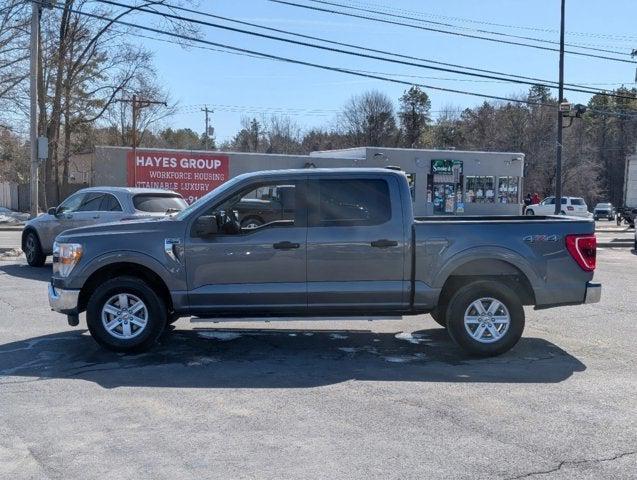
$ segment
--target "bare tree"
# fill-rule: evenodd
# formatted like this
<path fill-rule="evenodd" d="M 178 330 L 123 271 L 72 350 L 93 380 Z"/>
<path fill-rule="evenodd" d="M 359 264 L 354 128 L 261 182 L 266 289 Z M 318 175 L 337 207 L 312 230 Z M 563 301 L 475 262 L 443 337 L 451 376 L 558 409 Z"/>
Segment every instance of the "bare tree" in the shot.
<path fill-rule="evenodd" d="M 397 138 L 396 125 L 393 104 L 390 98 L 384 93 L 377 91 L 370 91 L 351 98 L 343 108 L 339 116 L 339 124 L 342 132 L 351 137 L 353 146 L 395 146 Z"/>

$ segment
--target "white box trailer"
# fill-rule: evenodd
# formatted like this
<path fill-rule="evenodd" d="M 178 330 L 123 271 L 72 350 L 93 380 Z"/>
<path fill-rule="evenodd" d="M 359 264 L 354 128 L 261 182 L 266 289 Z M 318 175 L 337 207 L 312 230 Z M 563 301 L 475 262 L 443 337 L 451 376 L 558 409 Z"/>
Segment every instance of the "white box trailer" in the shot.
<path fill-rule="evenodd" d="M 637 153 L 627 158 L 625 175 L 624 196 L 624 206 L 625 206 L 631 209 L 637 209 Z"/>

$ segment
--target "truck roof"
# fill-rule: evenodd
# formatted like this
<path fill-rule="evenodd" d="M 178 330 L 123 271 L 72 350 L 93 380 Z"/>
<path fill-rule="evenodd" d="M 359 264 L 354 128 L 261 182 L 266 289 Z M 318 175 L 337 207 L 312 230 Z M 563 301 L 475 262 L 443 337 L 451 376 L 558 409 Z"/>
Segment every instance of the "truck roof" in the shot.
<path fill-rule="evenodd" d="M 290 175 L 314 175 L 337 174 L 349 173 L 356 174 L 361 174 L 372 173 L 390 175 L 394 174 L 405 175 L 404 171 L 392 168 L 380 167 L 367 167 L 365 168 L 349 167 L 344 168 L 338 167 L 332 168 L 311 168 L 289 169 L 266 170 L 247 173 L 237 176 L 245 178 L 252 176 L 267 176 Z"/>

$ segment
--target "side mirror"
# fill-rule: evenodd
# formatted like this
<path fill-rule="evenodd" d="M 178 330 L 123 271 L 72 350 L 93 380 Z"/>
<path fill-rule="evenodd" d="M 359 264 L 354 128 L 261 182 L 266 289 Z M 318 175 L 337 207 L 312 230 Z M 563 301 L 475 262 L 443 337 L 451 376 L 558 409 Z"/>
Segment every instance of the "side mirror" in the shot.
<path fill-rule="evenodd" d="M 204 215 L 197 218 L 194 224 L 193 229 L 194 236 L 199 237 L 208 237 L 213 235 L 218 232 L 217 218 L 215 215 Z"/>
<path fill-rule="evenodd" d="M 47 212 L 49 215 L 56 216 L 58 211 L 57 207 L 50 207 Z"/>

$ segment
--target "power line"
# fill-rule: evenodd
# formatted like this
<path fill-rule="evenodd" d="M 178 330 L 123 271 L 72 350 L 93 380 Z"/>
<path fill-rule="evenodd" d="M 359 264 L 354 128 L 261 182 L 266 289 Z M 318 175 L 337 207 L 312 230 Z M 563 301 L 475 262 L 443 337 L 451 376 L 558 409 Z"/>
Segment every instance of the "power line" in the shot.
<path fill-rule="evenodd" d="M 314 63 L 251 50 L 189 36 L 173 32 L 168 32 L 155 28 L 115 19 L 105 16 L 73 9 L 69 9 L 71 13 L 109 22 L 111 24 L 118 24 L 180 39 L 249 54 L 299 65 L 307 66 L 323 70 L 344 73 L 349 75 L 373 79 L 408 86 L 417 86 L 428 89 L 472 96 L 494 100 L 540 106 L 545 106 L 555 108 L 554 104 L 518 99 L 463 90 L 440 87 L 424 84 L 416 84 L 409 82 L 377 75 L 361 73 L 343 68 Z M 56 5 L 54 8 L 59 9 L 64 8 Z M 632 97 L 621 97 L 623 98 L 632 99 Z"/>
<path fill-rule="evenodd" d="M 136 32 L 135 37 L 176 45 L 182 47 L 193 48 L 264 60 L 277 61 L 260 55 L 246 54 L 225 49 L 217 48 L 201 45 L 192 45 L 173 40 L 146 35 Z M 462 82 L 479 83 L 510 83 L 506 80 L 480 80 L 472 78 L 467 79 L 465 78 L 440 77 L 409 74 L 352 69 L 352 71 L 356 72 L 407 78 L 415 78 L 433 80 Z M 573 84 L 565 83 L 565 85 L 578 86 L 622 86 L 630 84 L 637 84 L 637 82 L 578 82 Z M 476 71 L 500 74 L 525 79 L 551 83 L 551 81 L 522 76 L 462 66 L 457 67 Z M 432 60 L 422 59 L 428 62 L 454 66 L 454 64 L 449 64 Z M 127 33 L 123 30 L 114 30 L 120 33 Z M 202 11 L 201 15 L 208 15 Z M 532 83 L 532 85 L 538 85 L 538 83 Z M 329 42 L 327 39 L 323 41 Z"/>
<path fill-rule="evenodd" d="M 349 3 L 336 3 L 327 1 L 311 0 L 306 0 L 315 3 L 329 5 L 344 8 L 396 18 L 404 19 L 424 23 L 480 33 L 485 34 L 531 41 L 548 44 L 559 45 L 559 42 L 535 37 L 531 37 L 520 35 L 509 34 L 497 31 L 464 27 L 448 23 L 422 19 L 411 16 L 393 14 L 381 11 L 358 7 Z M 565 44 L 566 46 L 579 48 L 589 50 L 620 55 L 629 55 L 629 53 L 586 45 L 578 44 Z"/>
<path fill-rule="evenodd" d="M 139 25 L 105 16 L 73 9 L 70 9 L 69 12 L 108 22 L 114 24 L 124 25 L 132 28 L 136 28 L 193 42 L 205 44 L 267 58 L 282 61 L 288 63 L 312 67 L 328 71 L 343 73 L 350 75 L 379 80 L 409 86 L 417 86 L 434 90 L 492 99 L 501 101 L 555 107 L 551 104 L 511 98 L 443 87 L 439 87 L 423 84 L 413 84 L 415 83 L 369 74 L 365 74 L 342 68 L 324 65 L 256 51 L 201 39 L 173 32 L 168 32 L 151 27 Z M 53 7 L 57 9 L 64 8 L 57 5 Z"/>
<path fill-rule="evenodd" d="M 380 8 L 384 10 L 394 11 L 426 17 L 437 18 L 447 20 L 486 25 L 497 27 L 516 29 L 548 33 L 559 33 L 557 29 L 498 23 L 462 17 L 442 15 L 397 8 L 378 4 L 367 4 L 363 2 L 350 0 L 348 3 L 358 4 L 364 6 L 371 6 L 375 8 Z M 597 38 L 605 38 L 613 40 L 618 40 L 631 41 L 637 39 L 637 36 L 626 35 L 606 34 L 591 32 L 565 31 L 566 35 L 581 36 L 585 36 Z"/>
<path fill-rule="evenodd" d="M 416 67 L 476 77 L 507 81 L 507 82 L 528 85 L 539 85 L 548 88 L 556 88 L 555 86 L 544 83 L 526 81 L 522 80 L 504 78 L 491 75 L 475 73 L 470 73 L 452 69 L 421 64 L 345 50 L 338 48 L 324 46 L 265 34 L 195 19 L 149 9 L 142 7 L 138 7 L 110 0 L 95 0 L 101 3 L 131 9 L 173 19 L 226 30 L 249 35 L 308 47 L 322 50 L 365 58 Z M 569 87 L 568 91 L 591 94 L 598 94 L 616 97 L 622 97 L 617 95 L 590 89 Z"/>
<path fill-rule="evenodd" d="M 416 25 L 385 19 L 377 18 L 369 16 L 346 12 L 325 8 L 300 4 L 283 0 L 267 0 L 272 2 L 301 8 L 328 13 L 378 22 L 434 32 L 463 37 L 483 40 L 498 43 L 514 45 L 548 51 L 559 52 L 559 48 L 554 48 L 512 41 L 497 39 L 475 35 L 432 28 L 420 25 Z M 565 50 L 565 53 L 581 56 L 633 64 L 635 62 L 631 60 L 611 57 L 600 55 L 569 50 Z M 319 0 L 309 0 L 313 2 Z M 321 3 L 329 3 L 327 2 L 318 2 Z"/>

